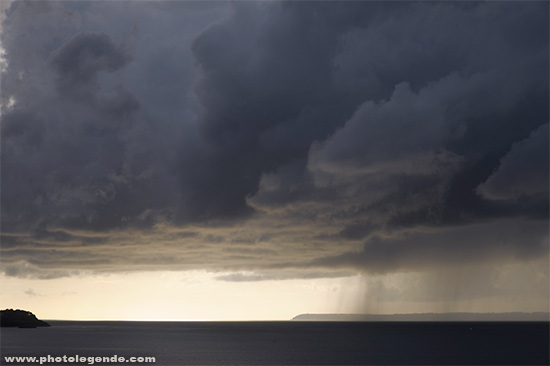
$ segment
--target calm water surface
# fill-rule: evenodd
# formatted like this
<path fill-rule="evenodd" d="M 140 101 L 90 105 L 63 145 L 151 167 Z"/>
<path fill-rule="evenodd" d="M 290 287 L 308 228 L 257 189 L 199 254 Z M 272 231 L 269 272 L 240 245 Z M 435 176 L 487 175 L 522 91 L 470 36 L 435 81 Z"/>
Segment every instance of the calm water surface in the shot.
<path fill-rule="evenodd" d="M 197 322 L 69 322 L 51 321 L 52 327 L 31 329 L 1 328 L 2 365 L 6 365 L 4 356 L 125 356 L 155 356 L 156 366 L 181 365 L 549 365 L 549 322 L 433 322 Z"/>

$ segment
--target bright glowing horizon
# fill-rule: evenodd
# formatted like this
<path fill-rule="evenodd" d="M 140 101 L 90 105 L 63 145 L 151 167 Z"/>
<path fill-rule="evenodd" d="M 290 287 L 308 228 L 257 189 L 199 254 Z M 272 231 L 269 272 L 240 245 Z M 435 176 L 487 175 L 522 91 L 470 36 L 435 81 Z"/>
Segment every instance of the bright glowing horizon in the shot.
<path fill-rule="evenodd" d="M 548 300 L 543 294 L 536 300 L 519 296 L 513 301 L 503 301 L 500 296 L 479 297 L 471 296 L 480 289 L 459 287 L 452 290 L 461 292 L 466 299 L 448 297 L 449 293 L 444 293 L 444 286 L 459 277 L 468 275 L 462 271 L 455 269 L 439 273 L 442 277 L 439 283 L 425 284 L 427 274 L 417 273 L 407 273 L 373 276 L 358 275 L 336 278 L 296 279 L 234 282 L 219 280 L 229 273 L 197 271 L 180 272 L 174 271 L 164 271 L 83 275 L 73 277 L 43 280 L 0 277 L 2 285 L 1 308 L 18 308 L 31 311 L 41 319 L 78 320 L 233 321 L 289 320 L 300 314 L 364 313 L 387 314 L 460 312 L 548 312 Z M 523 290 L 516 284 L 509 283 L 509 278 L 532 277 L 544 272 L 546 263 L 543 259 L 535 266 L 526 267 L 519 265 L 507 266 L 498 270 L 482 268 L 469 275 L 477 276 L 483 274 L 498 279 L 492 284 L 505 293 L 519 293 Z"/>

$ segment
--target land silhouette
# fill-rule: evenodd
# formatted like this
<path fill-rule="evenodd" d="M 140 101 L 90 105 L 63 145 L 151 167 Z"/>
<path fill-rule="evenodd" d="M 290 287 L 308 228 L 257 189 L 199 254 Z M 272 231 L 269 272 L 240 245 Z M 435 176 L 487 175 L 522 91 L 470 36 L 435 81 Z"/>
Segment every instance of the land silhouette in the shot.
<path fill-rule="evenodd" d="M 17 309 L 18 310 L 8 309 L 0 311 L 0 327 L 10 327 L 29 328 L 33 328 L 47 326 L 51 326 L 46 322 L 38 319 L 34 314 L 29 311 Z"/>
<path fill-rule="evenodd" d="M 549 321 L 550 317 L 550 313 L 540 312 L 527 313 L 521 312 L 495 313 L 478 313 L 459 312 L 455 313 L 422 313 L 400 314 L 300 314 L 291 320 L 304 321 Z"/>

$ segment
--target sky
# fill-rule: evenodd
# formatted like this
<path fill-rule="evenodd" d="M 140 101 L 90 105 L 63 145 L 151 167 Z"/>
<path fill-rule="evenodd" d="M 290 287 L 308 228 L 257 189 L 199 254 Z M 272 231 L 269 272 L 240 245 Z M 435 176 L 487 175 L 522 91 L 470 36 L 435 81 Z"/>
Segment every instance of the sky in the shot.
<path fill-rule="evenodd" d="M 158 1 L 2 1 L 0 20 L 1 233 L 0 274 L 0 307 L 28 309 L 43 319 L 285 320 L 301 313 L 535 312 L 549 310 L 549 3 L 544 1 L 432 2 L 321 1 Z"/>

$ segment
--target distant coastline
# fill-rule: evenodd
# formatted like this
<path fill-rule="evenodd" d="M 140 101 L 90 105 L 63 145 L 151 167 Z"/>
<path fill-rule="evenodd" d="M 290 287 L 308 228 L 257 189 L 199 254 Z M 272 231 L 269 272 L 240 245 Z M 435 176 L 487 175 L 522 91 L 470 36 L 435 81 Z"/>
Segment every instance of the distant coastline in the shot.
<path fill-rule="evenodd" d="M 291 319 L 294 321 L 550 321 L 550 313 L 540 312 L 527 313 L 521 312 L 493 313 L 479 313 L 457 312 L 455 313 L 422 313 L 400 314 L 307 314 L 300 314 Z"/>
<path fill-rule="evenodd" d="M 7 309 L 0 311 L 0 327 L 10 327 L 27 328 L 46 327 L 51 325 L 46 322 L 38 319 L 34 314 L 29 311 L 17 309 L 18 310 Z"/>

